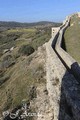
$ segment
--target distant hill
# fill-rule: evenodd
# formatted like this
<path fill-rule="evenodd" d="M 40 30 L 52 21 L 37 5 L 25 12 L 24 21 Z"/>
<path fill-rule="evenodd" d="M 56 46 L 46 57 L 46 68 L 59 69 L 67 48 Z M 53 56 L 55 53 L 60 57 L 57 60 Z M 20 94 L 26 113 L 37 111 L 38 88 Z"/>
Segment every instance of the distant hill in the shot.
<path fill-rule="evenodd" d="M 60 26 L 62 24 L 60 23 L 53 22 L 43 21 L 30 23 L 25 23 L 15 22 L 11 21 L 13 22 L 0 21 L 0 27 L 7 27 L 11 28 L 18 27 L 28 27 L 41 26 Z"/>

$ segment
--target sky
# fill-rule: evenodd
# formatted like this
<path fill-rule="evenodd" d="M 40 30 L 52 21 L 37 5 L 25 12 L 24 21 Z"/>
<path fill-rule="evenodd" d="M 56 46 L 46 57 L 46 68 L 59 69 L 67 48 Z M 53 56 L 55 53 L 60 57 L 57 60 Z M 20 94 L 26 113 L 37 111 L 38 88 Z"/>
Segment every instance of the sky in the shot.
<path fill-rule="evenodd" d="M 47 21 L 62 22 L 65 18 L 67 15 L 78 12 L 79 10 L 80 12 L 80 0 L 0 0 L 0 21 L 9 21 L 26 22 L 32 22 L 43 21 Z"/>

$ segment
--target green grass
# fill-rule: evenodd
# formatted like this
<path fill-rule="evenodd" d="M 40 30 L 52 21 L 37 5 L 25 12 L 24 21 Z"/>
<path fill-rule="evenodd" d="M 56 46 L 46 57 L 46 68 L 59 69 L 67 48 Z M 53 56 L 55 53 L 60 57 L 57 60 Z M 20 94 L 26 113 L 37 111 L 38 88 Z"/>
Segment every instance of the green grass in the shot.
<path fill-rule="evenodd" d="M 41 46 L 46 42 L 48 42 L 50 38 L 49 37 L 49 36 L 45 34 L 44 36 L 36 37 L 31 43 L 32 46 L 36 49 L 40 46 Z"/>
<path fill-rule="evenodd" d="M 22 33 L 31 32 L 35 32 L 37 30 L 33 28 L 19 28 L 21 29 L 17 28 L 19 29 L 15 28 L 17 29 L 11 29 L 7 31 L 7 34 L 11 33 L 22 32 L 20 33 L 24 32 Z"/>
<path fill-rule="evenodd" d="M 80 18 L 76 15 L 74 15 L 71 19 L 70 25 L 65 32 L 64 37 L 66 49 L 69 54 L 77 61 L 80 63 Z"/>
<path fill-rule="evenodd" d="M 51 35 L 51 29 L 49 28 L 40 28 L 42 29 L 38 28 L 39 29 L 35 28 L 14 28 L 16 29 L 12 29 L 4 31 L 1 33 L 0 34 L 0 51 L 3 51 L 5 49 L 9 49 L 14 46 L 17 47 L 22 47 L 20 46 L 30 44 L 36 49 L 50 39 Z"/>

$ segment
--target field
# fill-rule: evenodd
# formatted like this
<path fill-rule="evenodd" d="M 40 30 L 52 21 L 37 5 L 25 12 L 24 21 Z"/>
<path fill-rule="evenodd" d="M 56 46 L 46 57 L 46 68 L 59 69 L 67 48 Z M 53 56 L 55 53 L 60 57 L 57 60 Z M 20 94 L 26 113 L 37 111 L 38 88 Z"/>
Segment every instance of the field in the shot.
<path fill-rule="evenodd" d="M 75 15 L 71 18 L 70 25 L 65 32 L 64 37 L 65 46 L 66 50 L 74 59 L 80 63 L 80 18 L 76 15 Z"/>

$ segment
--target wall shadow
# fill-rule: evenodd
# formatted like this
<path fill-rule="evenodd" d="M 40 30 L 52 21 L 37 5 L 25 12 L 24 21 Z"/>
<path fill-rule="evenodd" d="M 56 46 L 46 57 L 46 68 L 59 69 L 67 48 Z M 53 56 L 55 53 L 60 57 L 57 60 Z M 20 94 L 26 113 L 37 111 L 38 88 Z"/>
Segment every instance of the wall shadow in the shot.
<path fill-rule="evenodd" d="M 53 39 L 54 39 L 52 42 L 51 46 L 54 50 L 55 49 L 55 45 L 59 35 L 59 32 L 58 32 Z"/>
<path fill-rule="evenodd" d="M 67 79 L 68 75 L 69 77 L 68 72 L 67 70 L 66 72 L 62 79 L 61 88 L 61 93 L 60 100 L 59 109 L 59 113 L 58 120 L 73 120 L 73 115 L 71 107 L 68 103 L 67 100 L 65 93 L 65 88 L 63 88 L 67 86 L 64 86 L 64 85 L 66 81 L 66 79 L 68 80 L 70 79 Z M 67 81 L 67 82 L 68 82 L 69 81 Z"/>
<path fill-rule="evenodd" d="M 61 48 L 63 48 L 66 52 L 66 47 L 64 35 L 63 34 L 62 41 Z"/>
<path fill-rule="evenodd" d="M 74 75 L 74 76 L 77 80 L 79 83 L 80 85 L 80 67 L 78 63 L 76 62 L 71 65 L 71 70 Z"/>
<path fill-rule="evenodd" d="M 74 76 L 69 72 L 68 71 L 67 69 L 65 73 L 65 74 L 62 79 L 61 88 L 61 93 L 59 107 L 59 113 L 58 120 L 80 120 L 80 86 L 79 81 L 80 83 L 79 79 L 80 80 L 76 74 L 76 77 Z M 72 66 L 71 70 L 74 68 L 74 74 L 75 74 L 75 69 L 77 69 L 77 71 L 79 74 L 80 76 L 80 67 L 77 62 L 73 63 Z M 79 69 L 79 73 L 78 71 Z"/>

